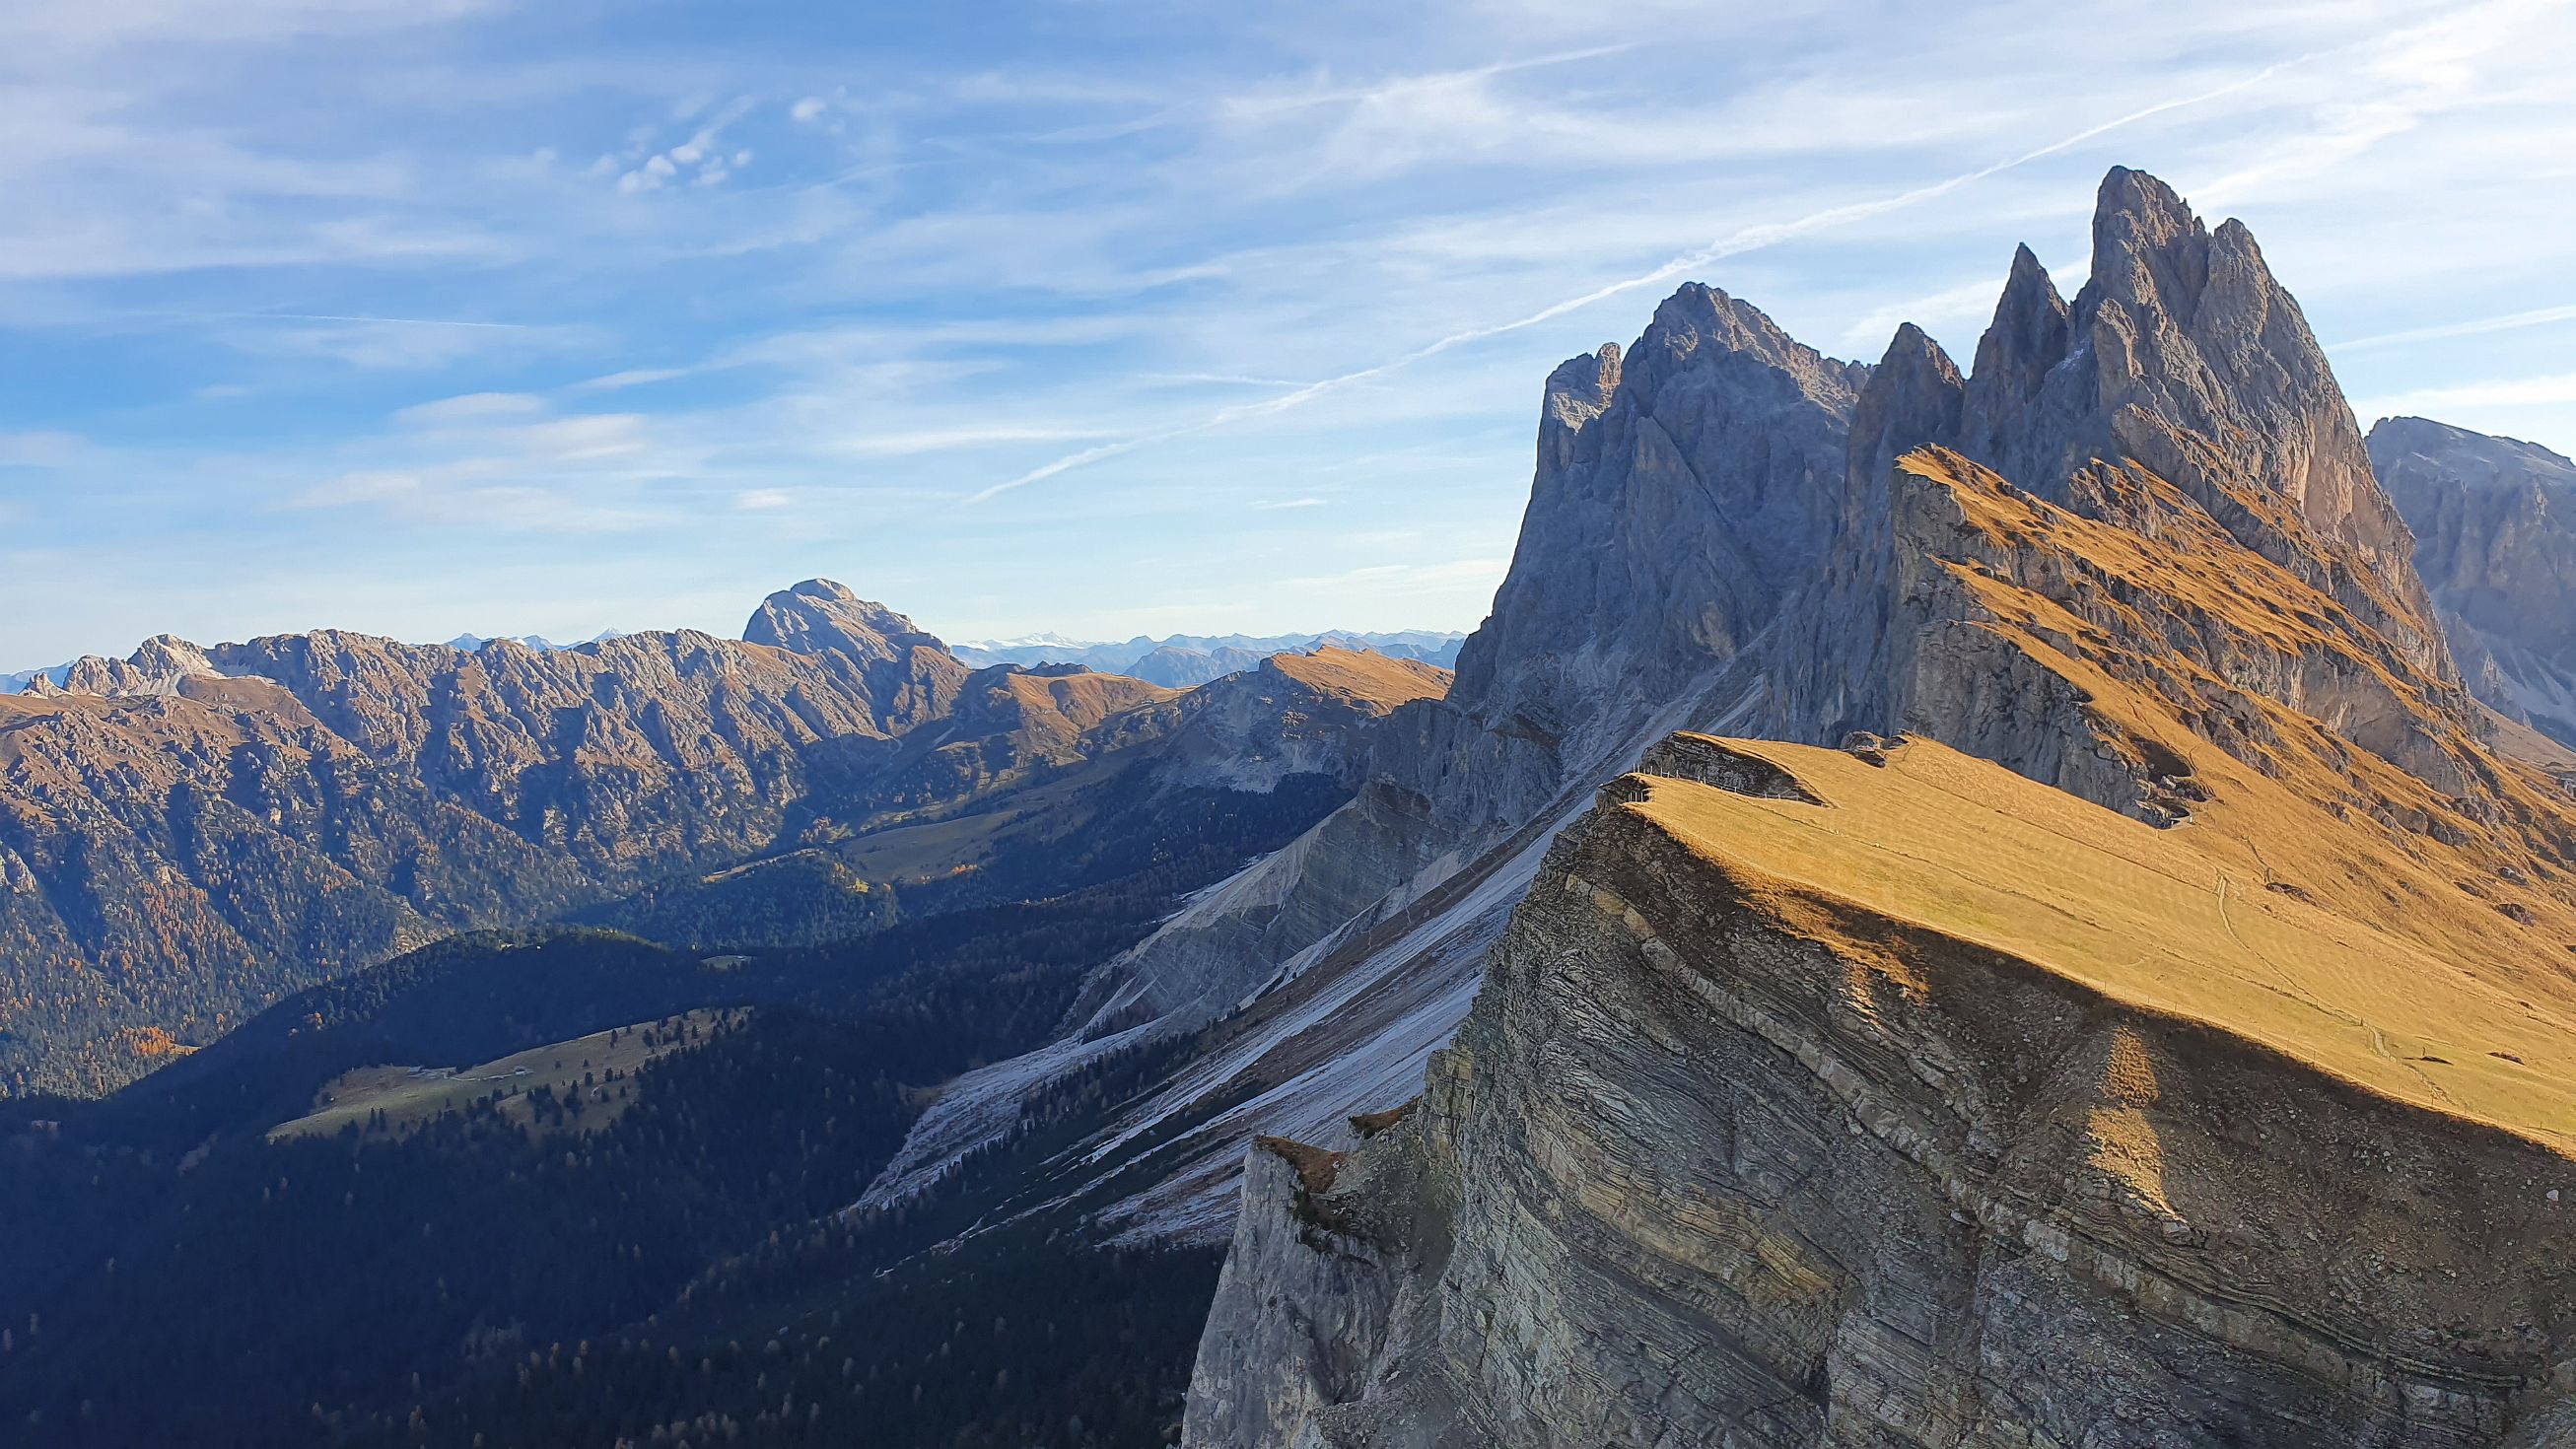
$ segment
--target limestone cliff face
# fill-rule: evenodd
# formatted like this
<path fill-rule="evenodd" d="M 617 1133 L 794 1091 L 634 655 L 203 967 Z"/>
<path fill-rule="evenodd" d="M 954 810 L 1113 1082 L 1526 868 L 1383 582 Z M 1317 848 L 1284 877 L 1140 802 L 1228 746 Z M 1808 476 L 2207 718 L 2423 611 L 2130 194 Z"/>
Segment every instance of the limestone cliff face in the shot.
<path fill-rule="evenodd" d="M 2242 543 L 2333 595 L 2365 624 L 2400 642 L 2419 669 L 2439 677 L 2448 669 L 2425 595 L 2411 568 L 2411 539 L 2373 474 L 2360 431 L 2295 300 L 2273 276 L 2248 229 L 2232 219 L 2210 231 L 2174 191 L 2145 173 L 2114 167 L 2101 186 L 2094 219 L 2092 276 L 2063 316 L 2036 265 L 2018 257 L 1978 363 L 1996 375 L 1974 389 L 1964 421 L 1970 457 L 2047 495 L 2093 460 L 2134 460 L 2194 497 Z"/>
<path fill-rule="evenodd" d="M 1859 765 L 1700 744 L 1655 763 L 1697 778 L 1631 777 L 1555 849 L 1492 958 L 1476 1007 L 1409 1117 L 1345 1154 L 1257 1145 L 1231 1260 L 1203 1342 L 1183 1442 L 1195 1446 L 1734 1444 L 1748 1446 L 2116 1445 L 2123 1449 L 2547 1444 L 2571 1383 L 2571 1143 L 2563 1108 L 2505 1126 L 2474 1121 L 2390 1064 L 2368 1087 L 2304 1061 L 2295 1024 L 2270 1048 L 2208 1021 L 2235 1007 L 2122 966 L 2134 944 L 2103 917 L 2102 954 L 1981 930 L 1977 861 L 1929 865 L 1948 902 L 1899 908 L 1914 868 L 1892 854 L 1838 879 L 1795 836 L 1746 827 L 1869 809 L 1921 779 L 1962 800 L 1957 840 L 2007 841 L 2033 787 L 1956 755 Z M 2079 876 L 2157 878 L 2175 837 L 2100 813 L 2080 844 L 2040 830 L 2013 875 L 2056 853 Z M 2290 901 L 2227 901 L 2208 951 L 2230 953 L 2229 929 L 2269 950 L 2316 925 Z M 2084 921 L 2123 898 L 2070 891 L 2058 908 Z M 2569 1067 L 2564 1039 L 2528 1068 L 2545 1079 Z M 2517 1111 L 2512 1083 L 2464 1101 Z"/>
<path fill-rule="evenodd" d="M 1451 703 L 1486 740 L 1437 739 L 1433 753 L 1466 751 L 1473 780 L 1441 780 L 1442 810 L 1481 812 L 1476 825 L 1525 821 L 1574 771 L 1593 766 L 1572 738 L 1636 700 L 1668 700 L 1700 675 L 1740 654 L 1814 571 L 1834 519 L 1853 410 L 1867 369 L 1827 358 L 1791 339 L 1758 309 L 1713 288 L 1691 284 L 1665 300 L 1636 344 L 1565 363 L 1548 380 L 1532 493 L 1512 565 L 1487 621 L 1462 648 Z"/>
<path fill-rule="evenodd" d="M 1386 919 L 1631 759 L 1648 740 L 1705 712 L 1693 703 L 1774 621 L 1800 576 L 1814 568 L 1829 535 L 1856 388 L 1868 371 L 1797 344 L 1754 306 L 1696 284 L 1669 297 L 1636 344 L 1571 359 L 1550 375 L 1543 397 L 1532 494 L 1513 563 L 1488 618 L 1462 649 L 1453 687 L 1398 710 L 1369 739 L 1368 789 L 1296 857 L 1265 869 L 1285 877 L 1250 893 L 1265 918 L 1250 936 L 1217 897 L 1118 966 L 1116 999 L 1230 1005 L 1324 936 Z"/>
<path fill-rule="evenodd" d="M 2536 445 L 2479 434 L 2422 419 L 2398 418 L 2378 422 L 2367 439 L 2377 474 L 2416 535 L 2415 565 L 2429 588 L 2467 680 L 2483 702 L 2566 743 L 2576 745 L 2576 464 Z"/>

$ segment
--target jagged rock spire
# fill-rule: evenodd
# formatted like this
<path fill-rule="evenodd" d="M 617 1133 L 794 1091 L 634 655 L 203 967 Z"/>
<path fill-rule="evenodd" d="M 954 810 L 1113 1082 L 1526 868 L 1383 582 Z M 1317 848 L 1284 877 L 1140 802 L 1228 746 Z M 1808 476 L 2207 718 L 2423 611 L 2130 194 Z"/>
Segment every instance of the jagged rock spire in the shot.
<path fill-rule="evenodd" d="M 1782 600 L 1814 572 L 1837 505 L 1847 422 L 1866 369 L 1825 357 L 1790 337 L 1760 310 L 1714 288 L 1691 283 L 1664 301 L 1636 345 L 1572 359 L 1551 374 L 1543 408 L 1537 471 L 1513 564 L 1488 620 L 1462 651 L 1452 700 L 1493 725 L 1517 717 L 1542 734 L 1557 735 L 1594 712 L 1606 690 L 1660 690 L 1733 655 L 1773 619 Z"/>
<path fill-rule="evenodd" d="M 1962 451 L 1984 460 L 2005 443 L 2005 421 L 2019 415 L 2038 395 L 2051 372 L 2067 357 L 2072 341 L 2072 313 L 2028 245 L 2017 246 L 2006 284 L 1990 325 L 1979 343 L 1963 409 Z"/>
<path fill-rule="evenodd" d="M 1895 566 L 1888 475 L 1896 458 L 1928 441 L 1955 438 L 1960 430 L 1967 389 L 1953 360 L 1928 334 L 1909 322 L 1899 327 L 1856 402 L 1846 455 L 1845 479 L 1834 535 L 1822 554 L 1820 577 L 1788 612 L 1773 671 L 1775 698 L 1786 732 L 1833 741 L 1855 728 L 1874 728 L 1891 715 L 1891 677 L 1885 653 Z"/>

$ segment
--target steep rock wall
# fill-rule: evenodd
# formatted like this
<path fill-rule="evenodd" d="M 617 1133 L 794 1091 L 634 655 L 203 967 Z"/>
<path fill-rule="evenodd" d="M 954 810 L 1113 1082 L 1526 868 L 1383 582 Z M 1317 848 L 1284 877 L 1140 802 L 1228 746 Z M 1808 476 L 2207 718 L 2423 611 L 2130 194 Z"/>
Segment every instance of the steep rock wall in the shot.
<path fill-rule="evenodd" d="M 1762 847 L 1694 838 L 1655 807 L 1689 792 L 1760 783 L 1694 766 L 1692 784 L 1630 777 L 1557 846 L 1490 962 L 1484 992 L 1410 1117 L 1344 1155 L 1259 1145 L 1230 1265 L 1203 1343 L 1183 1443 L 1195 1446 L 1724 1444 L 1812 1446 L 2482 1446 L 2547 1442 L 2571 1383 L 2576 1175 L 2564 1112 L 2520 1132 L 2393 1100 L 2213 1023 L 2151 1007 L 1940 928 L 1795 889 L 1763 869 Z"/>

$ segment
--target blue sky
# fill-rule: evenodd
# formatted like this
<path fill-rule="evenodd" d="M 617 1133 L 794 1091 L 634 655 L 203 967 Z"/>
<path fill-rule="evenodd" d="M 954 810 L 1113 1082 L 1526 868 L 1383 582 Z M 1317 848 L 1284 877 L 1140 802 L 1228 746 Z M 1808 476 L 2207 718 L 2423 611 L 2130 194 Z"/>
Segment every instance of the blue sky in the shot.
<path fill-rule="evenodd" d="M 1604 5 L 1461 0 L 1405 5 L 592 3 L 588 0 L 11 0 L 0 16 L 0 668 L 44 664 L 167 630 L 204 640 L 331 624 L 411 638 L 688 625 L 733 633 L 762 593 L 811 574 L 838 578 L 952 637 L 1474 625 L 1506 563 L 1527 487 L 1540 379 L 1563 356 L 1633 335 L 1680 280 L 1725 286 L 1825 351 L 1874 360 L 1897 321 L 1919 321 L 1965 359 L 2020 240 L 2074 289 L 2094 182 L 2114 161 L 2158 171 L 2211 216 L 2242 215 L 2307 308 L 2363 418 L 2411 410 L 2576 451 L 2576 24 L 2569 3 Z"/>

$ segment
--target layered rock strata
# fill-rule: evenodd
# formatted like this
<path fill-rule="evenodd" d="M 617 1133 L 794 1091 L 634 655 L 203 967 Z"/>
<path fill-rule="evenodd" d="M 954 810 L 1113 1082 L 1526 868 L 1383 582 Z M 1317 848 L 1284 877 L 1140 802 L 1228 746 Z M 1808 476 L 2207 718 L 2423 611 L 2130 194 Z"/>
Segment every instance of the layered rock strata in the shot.
<path fill-rule="evenodd" d="M 1642 774 L 1614 783 L 1597 812 L 1559 842 L 1490 961 L 1484 990 L 1454 1045 L 1434 1058 L 1419 1108 L 1345 1153 L 1267 1141 L 1255 1147 L 1233 1251 L 1203 1343 L 1183 1443 L 1197 1446 L 1731 1444 L 1747 1445 L 2489 1446 L 2546 1444 L 2576 1378 L 2568 1251 L 2576 1200 L 2576 1049 L 2566 1000 L 2525 1003 L 2542 963 L 2501 966 L 2465 981 L 2413 945 L 2264 886 L 2255 860 L 2122 819 L 1925 741 L 1855 754 L 1688 739 Z"/>

